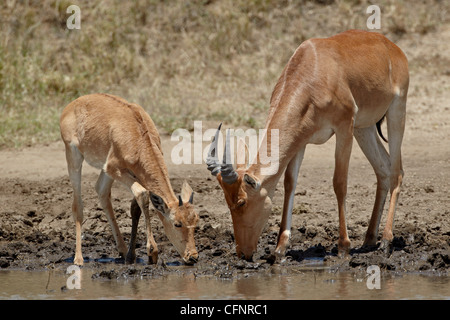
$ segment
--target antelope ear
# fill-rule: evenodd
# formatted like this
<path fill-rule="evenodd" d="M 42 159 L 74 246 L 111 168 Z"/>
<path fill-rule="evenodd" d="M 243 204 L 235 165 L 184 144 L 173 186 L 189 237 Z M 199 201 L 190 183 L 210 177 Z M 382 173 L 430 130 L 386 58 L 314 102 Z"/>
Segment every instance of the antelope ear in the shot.
<path fill-rule="evenodd" d="M 250 186 L 254 189 L 256 190 L 260 188 L 260 182 L 253 177 L 247 174 L 244 174 L 244 180 L 246 184 Z"/>
<path fill-rule="evenodd" d="M 162 214 L 165 216 L 168 216 L 170 212 L 169 208 L 161 197 L 151 192 L 150 193 L 150 199 L 152 203 L 156 210 L 157 210 Z"/>
<path fill-rule="evenodd" d="M 187 203 L 188 202 L 192 204 L 193 202 L 193 197 L 194 193 L 192 189 L 189 185 L 186 180 L 183 183 L 182 189 L 181 192 L 181 196 L 183 203 Z"/>

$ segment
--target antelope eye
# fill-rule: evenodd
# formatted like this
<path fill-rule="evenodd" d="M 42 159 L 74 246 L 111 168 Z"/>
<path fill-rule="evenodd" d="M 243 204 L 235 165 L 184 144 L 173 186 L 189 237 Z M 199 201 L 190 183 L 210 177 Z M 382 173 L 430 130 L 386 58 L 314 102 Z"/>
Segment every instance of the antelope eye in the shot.
<path fill-rule="evenodd" d="M 239 199 L 237 203 L 237 207 L 243 207 L 241 206 L 245 205 L 245 200 L 243 199 Z"/>
<path fill-rule="evenodd" d="M 182 227 L 182 223 L 178 221 L 177 220 L 174 224 L 175 227 L 180 228 Z"/>

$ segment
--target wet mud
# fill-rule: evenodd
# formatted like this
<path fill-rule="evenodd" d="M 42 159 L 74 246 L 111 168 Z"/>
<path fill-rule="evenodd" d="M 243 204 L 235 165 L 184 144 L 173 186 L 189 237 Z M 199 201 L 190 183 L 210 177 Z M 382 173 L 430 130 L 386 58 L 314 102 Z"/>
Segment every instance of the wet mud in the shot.
<path fill-rule="evenodd" d="M 158 265 L 148 265 L 145 246 L 146 240 L 143 217 L 140 222 L 136 253 L 138 258 L 134 265 L 126 265 L 119 257 L 112 234 L 105 215 L 99 206 L 93 186 L 97 177 L 93 174 L 88 174 L 83 181 L 85 211 L 82 242 L 86 268 L 98 269 L 93 278 L 109 279 L 153 277 L 173 272 L 213 276 L 219 278 L 233 278 L 258 273 L 292 272 L 308 263 L 320 264 L 337 271 L 365 271 L 369 265 L 378 265 L 383 272 L 407 273 L 411 272 L 438 275 L 448 275 L 450 260 L 450 232 L 448 220 L 449 209 L 442 207 L 431 207 L 419 218 L 418 211 L 422 210 L 423 203 L 409 206 L 408 199 L 427 198 L 430 193 L 434 193 L 435 186 L 407 185 L 405 193 L 394 228 L 393 250 L 388 254 L 375 248 L 370 250 L 361 248 L 368 222 L 372 199 L 370 189 L 374 188 L 373 181 L 367 185 L 357 184 L 349 187 L 349 193 L 366 195 L 362 201 L 353 200 L 349 205 L 352 213 L 348 219 L 348 226 L 352 247 L 349 256 L 342 258 L 337 256 L 338 225 L 332 192 L 328 183 L 321 183 L 322 188 L 311 186 L 312 191 L 306 191 L 305 186 L 298 186 L 290 245 L 284 258 L 274 262 L 271 255 L 275 247 L 281 216 L 281 206 L 275 206 L 260 240 L 252 262 L 237 259 L 230 215 L 216 180 L 206 176 L 188 181 L 196 192 L 195 205 L 200 217 L 195 236 L 199 259 L 198 263 L 190 267 L 184 266 L 181 258 L 165 236 L 163 228 L 154 211 L 152 226 L 155 239 L 159 246 L 160 253 Z M 73 260 L 75 245 L 75 231 L 71 212 L 72 190 L 68 178 L 54 178 L 41 181 L 32 181 L 21 179 L 1 179 L 0 190 L 3 200 L 0 216 L 0 268 L 35 270 L 54 268 L 66 268 Z M 113 189 L 113 204 L 125 241 L 129 241 L 131 229 L 130 207 L 131 196 L 125 188 L 116 185 Z M 175 176 L 172 181 L 175 191 L 179 192 L 183 179 Z M 274 200 L 282 204 L 282 188 L 280 187 Z"/>

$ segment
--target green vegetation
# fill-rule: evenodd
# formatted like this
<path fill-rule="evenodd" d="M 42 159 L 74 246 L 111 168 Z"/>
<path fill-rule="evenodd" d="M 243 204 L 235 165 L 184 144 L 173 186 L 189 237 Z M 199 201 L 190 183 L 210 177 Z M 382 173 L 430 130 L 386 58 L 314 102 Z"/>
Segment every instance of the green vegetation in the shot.
<path fill-rule="evenodd" d="M 9 0 L 0 3 L 0 148 L 22 146 L 59 140 L 59 115 L 64 106 L 81 95 L 97 92 L 116 94 L 141 105 L 149 112 L 161 133 L 168 132 L 180 127 L 191 129 L 195 120 L 223 121 L 230 125 L 256 127 L 263 126 L 272 89 L 284 65 L 299 44 L 309 37 L 325 37 L 350 28 L 366 29 L 368 1 L 324 1 L 264 0 L 130 1 L 113 0 L 76 2 L 81 10 L 81 30 L 68 30 L 65 23 L 70 15 L 65 11 L 72 2 L 68 0 L 39 0 L 17 1 Z M 390 0 L 377 3 L 382 9 L 382 32 L 396 37 L 413 32 L 424 34 L 446 19 L 443 2 L 430 0 L 412 5 L 407 1 Z"/>

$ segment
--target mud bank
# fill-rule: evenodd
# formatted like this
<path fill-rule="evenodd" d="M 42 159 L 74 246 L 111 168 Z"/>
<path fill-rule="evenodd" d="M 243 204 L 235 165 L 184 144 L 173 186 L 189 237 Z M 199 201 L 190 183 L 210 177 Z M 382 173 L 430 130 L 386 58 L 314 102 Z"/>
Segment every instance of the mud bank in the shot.
<path fill-rule="evenodd" d="M 216 182 L 207 176 L 190 180 L 191 185 L 196 192 L 195 203 L 200 218 L 195 237 L 200 260 L 194 267 L 183 267 L 179 256 L 164 234 L 162 224 L 154 215 L 153 222 L 153 231 L 160 250 L 158 265 L 147 265 L 145 243 L 144 220 L 141 221 L 137 245 L 138 264 L 125 266 L 119 258 L 112 235 L 105 215 L 98 205 L 97 197 L 93 188 L 96 176 L 88 173 L 83 182 L 85 210 L 83 229 L 83 252 L 87 267 L 95 269 L 103 266 L 96 276 L 109 279 L 127 277 L 155 276 L 170 272 L 212 275 L 221 278 L 239 277 L 248 273 L 260 273 L 287 272 L 315 261 L 338 271 L 364 271 L 369 265 L 378 265 L 383 272 L 416 272 L 438 275 L 448 275 L 450 260 L 450 234 L 447 208 L 430 207 L 421 219 L 415 212 L 423 209 L 412 204 L 410 209 L 405 200 L 401 203 L 395 226 L 395 236 L 392 253 L 388 255 L 376 249 L 368 251 L 361 248 L 367 226 L 372 198 L 350 202 L 351 213 L 348 224 L 349 233 L 353 248 L 349 256 L 343 259 L 337 257 L 338 227 L 336 213 L 333 208 L 335 201 L 327 183 L 316 185 L 311 193 L 300 187 L 294 211 L 291 244 L 284 259 L 273 264 L 270 258 L 275 247 L 280 220 L 281 207 L 276 205 L 261 238 L 252 263 L 237 259 L 230 216 Z M 66 268 L 71 262 L 75 246 L 74 224 L 71 213 L 72 190 L 68 178 L 54 178 L 41 181 L 31 181 L 20 179 L 2 179 L 0 189 L 3 202 L 0 217 L 0 268 L 36 270 L 48 268 Z M 130 237 L 131 223 L 129 212 L 131 197 L 123 187 L 117 185 L 113 190 L 113 205 L 116 211 L 118 223 L 127 243 Z M 419 200 L 421 196 L 425 198 L 436 186 L 421 187 L 410 184 L 403 198 Z M 357 184 L 349 188 L 350 193 L 370 194 L 373 184 L 368 185 Z M 180 190 L 183 179 L 173 178 L 172 183 L 176 192 Z M 281 204 L 282 188 L 275 200 Z M 104 270 L 105 262 L 111 264 L 109 270 Z"/>

